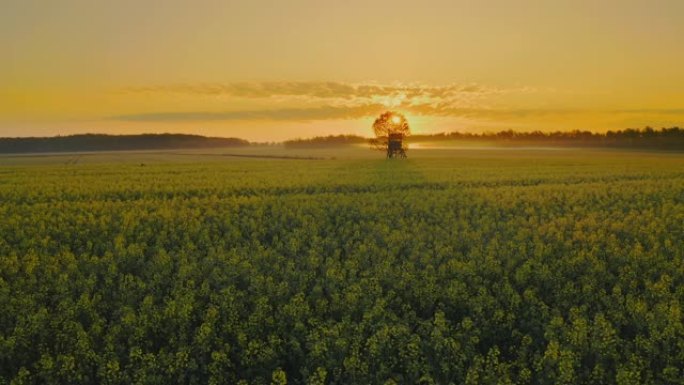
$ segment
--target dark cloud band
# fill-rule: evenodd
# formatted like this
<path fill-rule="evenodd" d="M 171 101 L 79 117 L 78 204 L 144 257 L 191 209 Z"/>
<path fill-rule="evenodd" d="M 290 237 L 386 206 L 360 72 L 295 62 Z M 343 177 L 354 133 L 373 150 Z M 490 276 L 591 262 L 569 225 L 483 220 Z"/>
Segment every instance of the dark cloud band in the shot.
<path fill-rule="evenodd" d="M 375 103 L 356 106 L 326 106 L 310 108 L 294 108 L 215 112 L 164 112 L 122 115 L 110 117 L 109 120 L 139 122 L 226 121 L 247 120 L 300 121 L 357 119 L 375 116 L 389 108 L 382 104 Z M 447 106 L 434 106 L 429 104 L 411 105 L 404 103 L 393 108 L 406 113 L 423 116 L 452 117 L 479 119 L 543 119 L 551 117 L 591 114 L 617 114 L 621 115 L 635 113 L 653 115 L 684 115 L 684 109 L 602 111 L 598 110 L 564 109 L 493 109 L 471 108 L 455 108 Z"/>
<path fill-rule="evenodd" d="M 122 115 L 111 117 L 110 120 L 123 121 L 166 121 L 170 122 L 187 121 L 220 121 L 243 120 L 287 120 L 296 121 L 348 119 L 356 119 L 374 115 L 386 109 L 384 105 L 375 104 L 353 107 L 341 107 L 327 106 L 312 108 L 297 108 L 262 110 L 216 112 L 166 112 Z"/>

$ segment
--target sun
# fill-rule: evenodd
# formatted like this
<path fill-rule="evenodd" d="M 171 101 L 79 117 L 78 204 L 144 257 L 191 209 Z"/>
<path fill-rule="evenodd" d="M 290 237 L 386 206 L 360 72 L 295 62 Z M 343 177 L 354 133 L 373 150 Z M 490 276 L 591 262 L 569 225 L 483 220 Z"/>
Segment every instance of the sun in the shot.
<path fill-rule="evenodd" d="M 397 124 L 401 123 L 401 117 L 397 116 L 399 115 L 394 115 L 391 119 L 392 123 Z"/>

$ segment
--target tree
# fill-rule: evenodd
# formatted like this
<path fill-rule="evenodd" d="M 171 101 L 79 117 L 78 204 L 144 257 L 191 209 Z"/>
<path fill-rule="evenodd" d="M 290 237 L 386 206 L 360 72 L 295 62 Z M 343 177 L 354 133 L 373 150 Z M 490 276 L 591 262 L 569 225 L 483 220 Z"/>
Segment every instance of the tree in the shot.
<path fill-rule="evenodd" d="M 374 148 L 387 153 L 387 158 L 393 158 L 397 156 L 406 157 L 406 147 L 404 146 L 403 139 L 410 134 L 410 129 L 406 118 L 400 113 L 390 111 L 386 111 L 379 116 L 373 123 L 373 128 L 376 138 L 370 142 Z"/>

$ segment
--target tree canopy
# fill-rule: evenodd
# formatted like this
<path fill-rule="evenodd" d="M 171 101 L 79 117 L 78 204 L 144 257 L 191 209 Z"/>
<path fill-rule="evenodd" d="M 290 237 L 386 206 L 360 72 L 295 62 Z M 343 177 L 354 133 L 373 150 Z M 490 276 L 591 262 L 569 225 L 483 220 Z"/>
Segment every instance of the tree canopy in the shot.
<path fill-rule="evenodd" d="M 410 134 L 410 130 L 408 122 L 404 115 L 400 113 L 391 111 L 385 111 L 377 118 L 376 118 L 373 124 L 373 130 L 376 138 L 387 138 L 391 134 L 399 134 L 403 136 L 407 136 Z"/>

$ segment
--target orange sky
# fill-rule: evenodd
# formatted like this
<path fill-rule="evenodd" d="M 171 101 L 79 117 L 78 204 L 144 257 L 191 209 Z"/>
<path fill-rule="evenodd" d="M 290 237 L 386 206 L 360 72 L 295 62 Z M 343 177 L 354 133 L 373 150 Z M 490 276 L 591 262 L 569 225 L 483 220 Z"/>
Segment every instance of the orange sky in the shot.
<path fill-rule="evenodd" d="M 386 108 L 405 112 L 415 132 L 590 129 L 600 131 L 630 127 L 684 125 L 684 22 L 684 2 L 679 0 L 589 0 L 389 1 L 257 0 L 240 2 L 219 0 L 183 1 L 5 0 L 0 18 L 0 136 L 40 136 L 89 132 L 121 133 L 180 132 L 270 140 L 343 133 L 370 135 L 372 119 Z"/>

